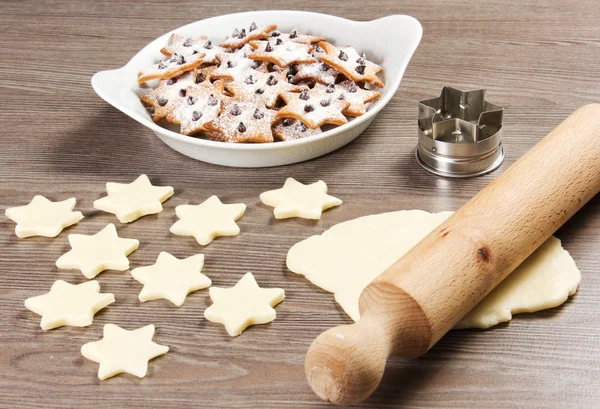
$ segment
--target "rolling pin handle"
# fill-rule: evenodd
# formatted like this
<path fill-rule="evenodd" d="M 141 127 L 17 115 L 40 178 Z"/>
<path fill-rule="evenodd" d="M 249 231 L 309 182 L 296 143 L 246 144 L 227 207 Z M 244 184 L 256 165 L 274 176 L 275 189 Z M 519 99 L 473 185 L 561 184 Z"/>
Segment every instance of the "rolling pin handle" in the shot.
<path fill-rule="evenodd" d="M 382 329 L 387 327 L 383 324 L 371 325 L 375 323 L 370 320 L 362 320 L 357 323 L 349 325 L 345 325 L 330 329 L 314 340 L 310 348 L 311 353 L 306 357 L 305 368 L 307 379 L 315 393 L 322 399 L 337 405 L 341 405 L 362 400 L 370 395 L 376 388 L 380 382 L 384 372 L 386 362 L 392 351 L 393 340 Z"/>

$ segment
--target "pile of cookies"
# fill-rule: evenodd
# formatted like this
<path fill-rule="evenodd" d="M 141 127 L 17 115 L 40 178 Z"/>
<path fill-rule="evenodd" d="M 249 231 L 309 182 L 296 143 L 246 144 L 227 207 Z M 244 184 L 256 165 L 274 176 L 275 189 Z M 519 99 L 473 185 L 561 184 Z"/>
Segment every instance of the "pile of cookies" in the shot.
<path fill-rule="evenodd" d="M 261 143 L 299 139 L 321 133 L 323 126 L 342 125 L 348 122 L 348 118 L 360 116 L 366 112 L 366 105 L 380 97 L 380 93 L 371 87 L 383 88 L 384 84 L 378 76 L 382 68 L 351 47 L 337 47 L 329 43 L 322 37 L 302 34 L 296 29 L 282 34 L 274 24 L 259 27 L 253 22 L 247 28 L 237 29 L 220 45 L 215 44 L 206 36 L 191 38 L 173 34 L 170 45 L 161 50 L 167 59 L 139 72 L 138 83 L 160 79 L 159 85 L 141 98 L 142 103 L 147 106 L 155 122 L 165 121 L 180 126 L 180 134 L 204 137 L 216 141 L 239 143 Z"/>

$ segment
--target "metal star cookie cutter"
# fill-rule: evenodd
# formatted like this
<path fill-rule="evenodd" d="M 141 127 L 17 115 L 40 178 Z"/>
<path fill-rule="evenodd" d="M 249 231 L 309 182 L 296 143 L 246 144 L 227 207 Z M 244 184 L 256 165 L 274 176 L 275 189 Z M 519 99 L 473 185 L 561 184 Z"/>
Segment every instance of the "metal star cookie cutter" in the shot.
<path fill-rule="evenodd" d="M 464 92 L 450 87 L 444 87 L 439 97 L 421 101 L 419 105 L 419 134 L 416 158 L 420 165 L 432 173 L 446 177 L 459 178 L 478 176 L 491 172 L 500 166 L 504 158 L 504 150 L 501 143 L 502 129 L 503 107 L 488 102 L 485 98 L 487 90 L 483 89 Z"/>

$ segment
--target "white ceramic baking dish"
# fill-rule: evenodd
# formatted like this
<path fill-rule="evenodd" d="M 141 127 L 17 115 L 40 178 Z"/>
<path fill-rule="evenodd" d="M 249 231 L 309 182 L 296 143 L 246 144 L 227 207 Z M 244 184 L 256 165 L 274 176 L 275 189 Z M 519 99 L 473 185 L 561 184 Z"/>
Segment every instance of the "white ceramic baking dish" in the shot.
<path fill-rule="evenodd" d="M 198 21 L 176 29 L 159 37 L 141 50 L 123 68 L 99 72 L 92 77 L 92 86 L 96 93 L 107 102 L 151 130 L 166 144 L 180 153 L 199 160 L 215 164 L 238 167 L 262 167 L 284 165 L 308 160 L 331 152 L 349 143 L 361 134 L 393 96 L 399 86 L 405 70 L 422 36 L 422 27 L 416 18 L 404 15 L 392 15 L 374 21 L 360 22 L 329 15 L 298 11 L 258 11 L 225 15 Z M 323 36 L 336 45 L 351 45 L 360 52 L 366 52 L 369 59 L 383 66 L 383 79 L 385 83 L 381 98 L 370 106 L 367 113 L 352 120 L 348 124 L 331 129 L 321 134 L 303 139 L 265 144 L 237 144 L 213 141 L 182 135 L 155 124 L 138 98 L 147 91 L 137 83 L 137 75 L 140 70 L 164 58 L 159 49 L 169 43 L 171 34 L 175 32 L 185 36 L 206 35 L 216 43 L 221 42 L 236 27 L 248 26 L 254 20 L 258 25 L 276 23 L 280 31 L 289 31 L 296 26 L 303 33 Z"/>

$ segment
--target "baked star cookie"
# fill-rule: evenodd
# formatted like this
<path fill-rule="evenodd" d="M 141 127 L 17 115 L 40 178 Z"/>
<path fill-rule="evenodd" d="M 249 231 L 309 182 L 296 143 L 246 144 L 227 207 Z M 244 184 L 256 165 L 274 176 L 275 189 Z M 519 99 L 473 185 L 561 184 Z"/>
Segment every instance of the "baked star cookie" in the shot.
<path fill-rule="evenodd" d="M 351 103 L 334 95 L 334 89 L 317 83 L 312 90 L 304 90 L 300 93 L 287 93 L 282 96 L 287 105 L 277 112 L 277 118 L 294 118 L 303 122 L 313 130 L 324 124 L 342 125 L 348 122 L 346 117 L 342 113 Z"/>
<path fill-rule="evenodd" d="M 260 143 L 273 142 L 272 125 L 275 120 L 275 111 L 267 109 L 263 102 L 259 99 L 254 99 L 247 102 L 239 102 L 232 100 L 224 101 L 220 116 L 215 120 L 206 124 L 205 127 L 208 131 L 207 136 L 213 140 L 225 142 L 240 143 L 249 142 Z"/>
<path fill-rule="evenodd" d="M 312 63 L 318 61 L 310 54 L 311 46 L 306 44 L 291 42 L 285 42 L 277 38 L 273 41 L 253 41 L 249 43 L 255 50 L 247 56 L 249 58 L 255 60 L 271 62 L 281 67 L 285 67 L 293 63 Z"/>
<path fill-rule="evenodd" d="M 56 280 L 48 293 L 25 300 L 25 307 L 35 313 L 42 316 L 41 323 L 41 329 L 47 330 L 67 325 L 72 326 L 83 327 L 91 325 L 93 321 L 94 314 L 115 301 L 114 295 L 109 293 L 100 293 L 100 286 L 97 281 L 89 281 L 77 285 L 73 285 L 61 280 Z"/>
<path fill-rule="evenodd" d="M 169 351 L 169 347 L 152 342 L 155 331 L 154 325 L 150 325 L 134 330 L 129 331 L 112 324 L 106 324 L 103 329 L 103 336 L 101 340 L 87 343 L 82 346 L 81 352 L 84 357 L 100 364 L 98 372 L 98 378 L 103 380 L 124 372 L 142 378 L 147 374 L 148 361 Z"/>
<path fill-rule="evenodd" d="M 233 53 L 224 53 L 217 56 L 220 65 L 215 70 L 210 76 L 214 79 L 218 79 L 233 80 L 246 77 L 249 72 L 254 70 L 258 70 L 263 72 L 267 71 L 265 66 L 261 61 L 257 61 L 247 58 L 253 49 L 250 45 L 246 45 Z"/>
<path fill-rule="evenodd" d="M 338 70 L 322 62 L 316 62 L 309 64 L 300 64 L 295 67 L 295 71 L 293 77 L 293 82 L 296 83 L 309 80 L 318 82 L 322 84 L 327 85 L 335 83 L 339 74 Z"/>
<path fill-rule="evenodd" d="M 323 132 L 320 128 L 312 129 L 308 128 L 304 123 L 298 120 L 290 118 L 284 118 L 276 124 L 273 128 L 273 134 L 275 138 L 279 140 L 284 141 L 299 139 L 318 134 Z"/>
<path fill-rule="evenodd" d="M 155 122 L 163 119 L 169 115 L 183 103 L 185 102 L 186 90 L 189 85 L 194 85 L 197 74 L 195 69 L 177 77 L 159 81 L 159 86 L 140 98 L 142 102 L 146 107 L 153 107 L 152 118 Z"/>
<path fill-rule="evenodd" d="M 204 63 L 213 64 L 217 63 L 216 55 L 226 51 L 220 46 L 213 45 L 211 41 L 205 35 L 197 38 L 186 37 L 176 34 L 172 34 L 171 39 L 171 44 L 168 46 L 161 49 L 161 52 L 165 55 L 170 57 L 174 54 L 182 55 L 186 57 L 192 55 L 202 53 L 204 54 L 203 61 Z"/>
<path fill-rule="evenodd" d="M 319 46 L 324 50 L 326 54 L 320 57 L 322 61 L 337 69 L 350 79 L 356 82 L 368 82 L 373 84 L 380 88 L 384 87 L 383 82 L 377 77 L 377 73 L 382 72 L 382 67 L 367 60 L 364 55 L 359 54 L 354 48 L 348 47 L 338 48 L 327 42 L 320 42 Z"/>
<path fill-rule="evenodd" d="M 276 317 L 276 313 L 273 307 L 282 301 L 285 296 L 285 290 L 278 288 L 260 288 L 251 273 L 246 273 L 234 287 L 228 288 L 210 287 L 209 294 L 213 304 L 205 310 L 204 315 L 207 320 L 225 325 L 226 332 L 231 336 L 240 335 L 248 326 L 267 323 L 273 321 Z"/>
<path fill-rule="evenodd" d="M 223 93 L 224 82 L 219 80 L 214 83 L 206 82 L 188 87 L 186 91 L 186 100 L 168 119 L 173 123 L 181 125 L 181 133 L 185 135 L 191 135 L 206 129 L 205 125 L 209 122 L 217 119 L 221 110 L 222 102 L 226 97 Z"/>
<path fill-rule="evenodd" d="M 351 104 L 342 112 L 346 115 L 355 117 L 363 115 L 366 111 L 366 107 L 365 104 L 377 99 L 382 95 L 377 91 L 364 89 L 359 87 L 354 81 L 347 80 L 335 85 L 336 91 L 335 95 L 340 99 L 343 94 L 343 98 Z"/>
<path fill-rule="evenodd" d="M 293 28 L 289 33 L 282 33 L 279 31 L 271 31 L 270 36 L 273 40 L 278 38 L 285 42 L 293 42 L 306 44 L 310 44 L 317 43 L 321 41 L 325 41 L 325 38 L 316 36 L 301 34 L 297 28 Z"/>
<path fill-rule="evenodd" d="M 119 237 L 114 224 L 109 224 L 101 231 L 93 235 L 71 234 L 68 237 L 69 243 L 72 249 L 60 257 L 56 262 L 56 266 L 60 269 L 79 269 L 86 278 L 91 279 L 103 271 L 108 269 L 120 271 L 126 271 L 129 267 L 129 261 L 127 256 L 138 248 L 139 244 L 138 240 Z"/>
<path fill-rule="evenodd" d="M 209 287 L 212 281 L 205 275 L 201 273 L 204 263 L 204 254 L 199 254 L 183 259 L 179 259 L 166 252 L 161 252 L 158 257 L 154 265 L 135 268 L 130 272 L 134 279 L 144 285 L 144 286 L 138 297 L 141 302 L 159 299 L 164 299 L 168 300 L 178 307 L 183 304 L 188 294 L 195 291 Z"/>
<path fill-rule="evenodd" d="M 184 73 L 200 66 L 203 62 L 204 53 L 187 56 L 188 57 L 174 53 L 167 61 L 161 61 L 147 69 L 141 70 L 138 74 L 138 82 L 141 83 L 156 79 L 166 79 L 176 77 Z"/>
<path fill-rule="evenodd" d="M 183 205 L 177 206 L 175 210 L 177 216 L 180 220 L 173 225 L 170 230 L 173 234 L 187 236 L 192 236 L 202 245 L 208 245 L 215 238 L 221 236 L 235 236 L 239 234 L 241 228 L 234 222 L 242 217 L 246 209 L 246 205 L 242 203 L 234 204 L 223 204 L 217 196 L 212 196 L 200 205 Z"/>
<path fill-rule="evenodd" d="M 8 218 L 17 223 L 15 230 L 15 234 L 20 238 L 24 238 L 33 236 L 56 237 L 65 228 L 79 222 L 83 217 L 82 213 L 78 211 L 73 211 L 76 204 L 76 198 L 71 198 L 63 201 L 53 202 L 40 195 L 36 195 L 28 205 L 16 207 L 7 208 L 5 214 Z"/>
<path fill-rule="evenodd" d="M 319 82 L 325 85 L 335 83 L 340 73 L 337 69 L 326 64 L 321 61 L 320 56 L 327 54 L 318 44 L 313 47 L 311 55 L 317 59 L 317 62 L 309 64 L 299 64 L 294 66 L 292 82 L 296 83 L 306 81 L 312 81 Z"/>
<path fill-rule="evenodd" d="M 280 219 L 298 217 L 308 219 L 320 219 L 322 211 L 341 204 L 341 200 L 327 194 L 327 185 L 322 180 L 309 185 L 305 185 L 292 178 L 288 178 L 282 188 L 265 192 L 260 195 L 260 199 L 262 203 L 268 206 L 274 207 L 274 212 L 275 218 Z"/>
<path fill-rule="evenodd" d="M 160 213 L 163 210 L 162 203 L 174 194 L 174 188 L 170 186 L 156 186 L 152 185 L 147 175 L 142 174 L 134 181 L 130 183 L 120 183 L 108 182 L 106 185 L 107 196 L 97 200 L 93 204 L 96 209 L 115 214 L 120 222 L 125 223 L 130 223 L 145 215 Z"/>
<path fill-rule="evenodd" d="M 235 79 L 225 85 L 226 89 L 233 94 L 234 98 L 238 101 L 251 100 L 255 98 L 260 98 L 268 108 L 272 108 L 277 102 L 281 95 L 287 92 L 300 92 L 303 88 L 299 86 L 288 83 L 284 75 L 277 72 L 263 73 L 255 71 L 249 72 L 246 77 Z"/>
<path fill-rule="evenodd" d="M 246 44 L 251 41 L 268 37 L 269 33 L 278 27 L 274 24 L 259 27 L 253 21 L 247 29 L 243 28 L 241 29 L 235 28 L 231 36 L 227 38 L 224 42 L 220 44 L 221 47 L 231 49 L 236 49 Z"/>

